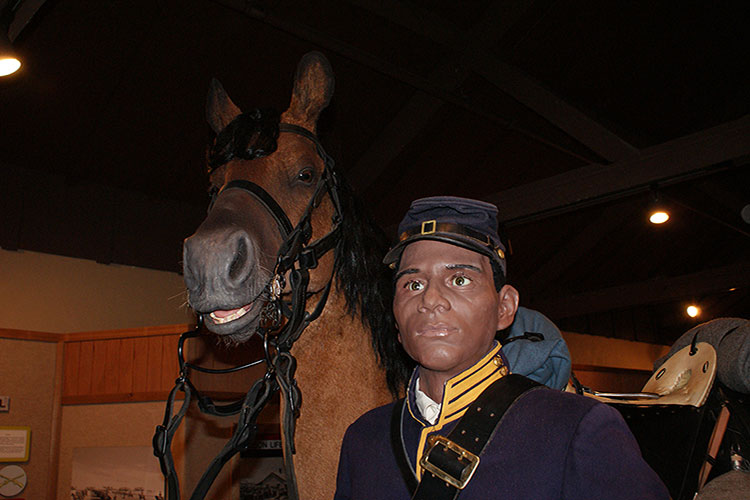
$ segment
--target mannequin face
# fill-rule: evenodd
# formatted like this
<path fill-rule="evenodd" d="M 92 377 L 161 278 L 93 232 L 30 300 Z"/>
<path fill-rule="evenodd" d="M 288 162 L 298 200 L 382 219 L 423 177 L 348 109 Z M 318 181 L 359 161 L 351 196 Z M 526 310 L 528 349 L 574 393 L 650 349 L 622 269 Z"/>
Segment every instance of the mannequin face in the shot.
<path fill-rule="evenodd" d="M 450 378 L 479 361 L 492 347 L 496 331 L 507 327 L 513 322 L 519 294 L 507 284 L 498 293 L 495 289 L 490 259 L 479 253 L 447 243 L 431 240 L 421 240 L 408 245 L 404 250 L 397 275 L 393 310 L 399 330 L 399 340 L 408 354 L 424 369 Z"/>

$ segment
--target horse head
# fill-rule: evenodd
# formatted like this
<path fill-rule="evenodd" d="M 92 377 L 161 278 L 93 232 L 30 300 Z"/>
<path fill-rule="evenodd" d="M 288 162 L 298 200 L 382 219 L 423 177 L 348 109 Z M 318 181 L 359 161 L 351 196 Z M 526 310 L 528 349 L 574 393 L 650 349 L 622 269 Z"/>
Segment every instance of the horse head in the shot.
<path fill-rule="evenodd" d="M 315 242 L 330 232 L 336 220 L 335 204 L 326 190 L 320 190 L 321 179 L 330 174 L 326 167 L 325 155 L 314 136 L 319 115 L 328 104 L 333 94 L 334 82 L 330 65 L 322 53 L 312 52 L 304 56 L 298 65 L 289 108 L 279 116 L 268 110 L 255 110 L 245 114 L 234 104 L 218 81 L 211 82 L 206 109 L 207 121 L 218 136 L 209 152 L 210 180 L 214 197 L 207 217 L 192 236 L 185 240 L 183 265 L 190 306 L 203 317 L 208 330 L 236 342 L 245 341 L 257 330 L 275 285 L 277 293 L 289 291 L 288 268 L 277 277 L 280 248 L 289 246 L 288 233 L 304 219 L 310 222 L 303 239 Z M 320 292 L 330 281 L 334 263 L 333 252 L 327 252 L 310 273 L 308 293 Z"/>

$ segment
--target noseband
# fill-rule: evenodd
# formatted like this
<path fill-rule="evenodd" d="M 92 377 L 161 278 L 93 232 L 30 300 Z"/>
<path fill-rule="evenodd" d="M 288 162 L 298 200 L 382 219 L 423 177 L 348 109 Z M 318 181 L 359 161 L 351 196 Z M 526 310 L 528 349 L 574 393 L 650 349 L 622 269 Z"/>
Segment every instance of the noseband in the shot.
<path fill-rule="evenodd" d="M 191 495 L 190 500 L 202 500 L 224 464 L 237 453 L 247 448 L 255 437 L 257 416 L 275 391 L 280 390 L 284 403 L 282 426 L 288 498 L 297 500 L 298 496 L 293 464 L 295 424 L 302 396 L 294 378 L 297 363 L 290 350 L 305 328 L 322 314 L 332 284 L 333 272 L 324 288 L 312 313 L 306 311 L 310 270 L 316 267 L 320 258 L 335 247 L 339 240 L 342 212 L 333 160 L 325 151 L 315 135 L 303 127 L 286 123 L 278 123 L 278 113 L 256 110 L 236 118 L 218 135 L 208 164 L 215 169 L 235 157 L 251 160 L 269 155 L 275 150 L 279 132 L 295 133 L 311 141 L 325 166 L 314 192 L 297 224 L 293 226 L 283 209 L 264 188 L 248 180 L 233 180 L 212 194 L 209 212 L 222 192 L 233 189 L 243 190 L 255 198 L 276 222 L 283 241 L 277 255 L 273 276 L 263 289 L 267 298 L 256 333 L 263 338 L 264 357 L 246 364 L 226 369 L 211 369 L 188 363 L 184 357 L 184 344 L 187 339 L 199 336 L 204 317 L 200 314 L 196 328 L 181 335 L 178 345 L 180 374 L 168 398 L 163 424 L 157 426 L 153 441 L 154 453 L 159 459 L 166 486 L 167 500 L 180 500 L 179 484 L 171 451 L 171 441 L 189 406 L 192 394 L 196 396 L 199 409 L 204 413 L 220 416 L 240 415 L 233 435 L 205 472 Z M 243 399 L 227 404 L 220 405 L 198 391 L 189 379 L 190 369 L 213 374 L 223 374 L 245 369 L 266 362 L 266 374 L 256 381 Z M 333 205 L 332 229 L 324 236 L 312 242 L 311 214 L 320 204 L 326 192 Z M 179 411 L 173 416 L 173 408 L 178 391 L 184 392 L 184 400 Z M 282 291 L 286 285 L 287 275 L 290 287 L 289 300 L 282 300 Z M 248 144 L 229 150 L 239 134 L 245 134 L 238 140 Z M 251 127 L 237 128 L 238 121 L 251 121 Z"/>

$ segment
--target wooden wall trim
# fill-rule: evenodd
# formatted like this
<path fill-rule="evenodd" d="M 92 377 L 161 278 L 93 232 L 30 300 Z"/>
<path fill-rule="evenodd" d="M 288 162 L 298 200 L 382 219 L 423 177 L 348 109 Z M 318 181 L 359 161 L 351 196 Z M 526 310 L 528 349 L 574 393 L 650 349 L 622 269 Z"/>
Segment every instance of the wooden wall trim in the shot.
<path fill-rule="evenodd" d="M 81 332 L 74 332 L 61 335 L 62 339 L 66 342 L 75 342 L 101 340 L 131 338 L 159 336 L 174 334 L 181 334 L 188 330 L 194 329 L 194 325 L 182 324 L 167 325 L 143 327 L 127 329 Z"/>
<path fill-rule="evenodd" d="M 37 341 L 50 342 L 71 342 L 142 337 L 161 336 L 171 334 L 180 334 L 193 328 L 193 325 L 183 324 L 177 324 L 173 325 L 165 325 L 113 330 L 79 332 L 63 333 L 56 333 L 0 328 L 0 338 Z"/>
<path fill-rule="evenodd" d="M 61 400 L 62 405 L 78 405 L 93 404 L 116 403 L 148 402 L 161 401 L 166 401 L 169 395 L 169 391 L 153 391 L 151 392 L 142 392 L 122 394 L 115 393 L 107 394 L 92 394 L 63 396 Z M 182 393 L 179 393 L 178 400 L 182 400 Z"/>
<path fill-rule="evenodd" d="M 24 340 L 48 342 L 59 342 L 65 339 L 64 338 L 65 334 L 61 334 L 45 332 L 0 328 L 0 338 L 19 340 Z"/>
<path fill-rule="evenodd" d="M 64 342 L 58 342 L 56 351 L 55 374 L 55 380 L 53 396 L 49 456 L 49 461 L 48 472 L 50 470 L 47 493 L 47 498 L 52 499 L 56 497 L 58 476 L 56 472 L 59 468 L 59 454 L 62 422 L 61 401 L 63 391 L 64 357 Z"/>

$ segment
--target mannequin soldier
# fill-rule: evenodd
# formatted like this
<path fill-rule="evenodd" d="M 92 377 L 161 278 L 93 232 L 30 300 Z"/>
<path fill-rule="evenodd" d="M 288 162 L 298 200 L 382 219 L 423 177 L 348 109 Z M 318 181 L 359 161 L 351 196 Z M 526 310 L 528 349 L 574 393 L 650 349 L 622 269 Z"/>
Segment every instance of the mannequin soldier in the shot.
<path fill-rule="evenodd" d="M 350 426 L 343 441 L 335 500 L 408 500 L 419 483 L 415 498 L 506 499 L 669 499 L 665 486 L 642 459 L 638 445 L 618 412 L 589 398 L 543 387 L 517 374 L 509 375 L 508 361 L 494 336 L 512 324 L 520 301 L 518 292 L 506 282 L 505 250 L 497 233 L 497 207 L 484 202 L 454 197 L 434 197 L 414 201 L 399 226 L 399 240 L 383 260 L 395 270 L 393 310 L 400 344 L 417 365 L 408 384 L 405 400 L 371 410 Z"/>

